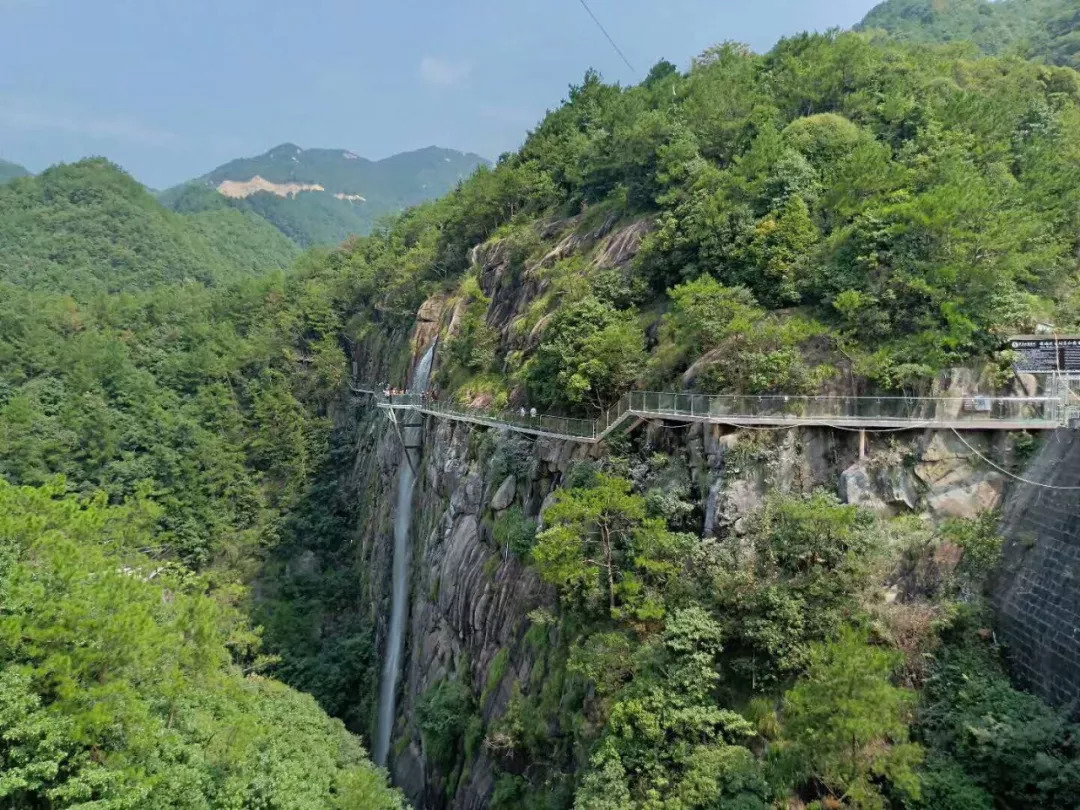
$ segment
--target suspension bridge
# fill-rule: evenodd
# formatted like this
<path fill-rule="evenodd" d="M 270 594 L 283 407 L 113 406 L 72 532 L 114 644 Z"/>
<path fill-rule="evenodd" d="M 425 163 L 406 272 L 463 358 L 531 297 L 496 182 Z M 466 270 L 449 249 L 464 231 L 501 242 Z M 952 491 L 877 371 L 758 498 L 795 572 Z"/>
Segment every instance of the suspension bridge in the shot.
<path fill-rule="evenodd" d="M 507 411 L 493 412 L 439 401 L 417 393 L 389 394 L 371 387 L 353 385 L 353 393 L 371 396 L 397 426 L 397 413 L 407 411 L 434 417 L 555 439 L 595 444 L 620 429 L 632 430 L 648 421 L 715 424 L 736 427 L 779 427 L 816 426 L 867 431 L 934 429 L 1019 431 L 1058 429 L 1080 415 L 1080 409 L 1070 406 L 1066 397 L 927 397 L 723 395 L 635 391 L 629 393 L 595 419 L 588 419 Z"/>

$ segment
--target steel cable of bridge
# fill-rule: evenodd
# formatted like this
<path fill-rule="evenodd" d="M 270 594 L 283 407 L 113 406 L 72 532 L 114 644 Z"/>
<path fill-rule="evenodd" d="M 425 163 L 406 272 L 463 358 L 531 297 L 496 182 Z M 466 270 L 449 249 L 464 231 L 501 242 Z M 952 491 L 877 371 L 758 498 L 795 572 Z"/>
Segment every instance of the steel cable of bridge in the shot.
<path fill-rule="evenodd" d="M 861 428 L 837 425 L 829 423 L 822 423 L 806 425 L 799 425 L 803 427 L 812 427 L 817 426 L 828 427 L 837 430 L 851 432 L 877 433 L 882 434 L 904 432 L 915 430 L 929 429 L 934 428 L 933 422 L 921 422 L 901 427 L 887 428 L 877 428 L 871 427 Z"/>
<path fill-rule="evenodd" d="M 844 426 L 821 422 L 788 424 L 789 425 L 749 425 L 728 421 L 718 421 L 705 423 L 727 426 L 742 430 L 775 431 L 803 428 L 823 427 L 843 431 L 857 433 L 861 432 L 882 434 L 902 432 L 932 428 L 933 423 L 918 423 L 903 427 L 889 428 L 860 428 Z M 683 429 L 696 423 L 690 422 L 683 425 L 673 426 L 659 425 L 654 421 L 649 421 L 651 425 L 665 429 Z"/>
<path fill-rule="evenodd" d="M 660 429 L 669 429 L 673 430 L 678 429 L 685 429 L 696 423 L 690 422 L 680 425 L 665 425 L 660 423 L 659 420 L 646 420 L 650 426 Z"/>
<path fill-rule="evenodd" d="M 969 443 L 963 437 L 955 428 L 951 428 L 952 431 L 968 449 L 984 462 L 995 469 L 1012 478 L 1023 483 L 1046 489 L 1060 491 L 1080 491 L 1080 486 L 1057 486 L 1031 480 L 1015 474 L 998 465 L 986 457 Z"/>

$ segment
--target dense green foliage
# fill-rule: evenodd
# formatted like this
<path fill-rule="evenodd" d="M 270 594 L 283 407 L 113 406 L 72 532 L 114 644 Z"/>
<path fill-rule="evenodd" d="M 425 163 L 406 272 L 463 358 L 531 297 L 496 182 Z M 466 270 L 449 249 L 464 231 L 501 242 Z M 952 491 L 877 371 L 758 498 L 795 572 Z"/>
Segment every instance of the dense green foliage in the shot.
<path fill-rule="evenodd" d="M 0 282 L 37 290 L 68 293 L 83 301 L 98 293 L 131 292 L 163 284 L 191 281 L 213 284 L 268 272 L 290 265 L 298 253 L 294 245 L 259 219 L 233 210 L 207 215 L 182 216 L 166 210 L 146 190 L 118 168 L 99 158 L 70 165 L 56 166 L 37 176 L 18 179 L 0 187 Z"/>
<path fill-rule="evenodd" d="M 473 696 L 460 680 L 446 680 L 438 683 L 422 696 L 417 709 L 417 720 L 423 734 L 425 752 L 432 762 L 444 767 L 452 763 L 456 755 L 459 741 L 465 732 L 472 709 Z"/>
<path fill-rule="evenodd" d="M 967 780 L 935 779 L 930 783 L 939 796 L 926 795 L 925 807 L 951 809 L 990 807 L 988 796 L 996 796 L 1003 805 L 1020 810 L 1072 806 L 1080 789 L 1080 727 L 1033 696 L 1013 689 L 996 654 L 980 642 L 974 622 L 960 623 L 926 686 L 924 706 L 920 713 L 920 732 L 931 746 L 965 764 L 969 774 Z M 958 785 L 968 794 L 981 799 L 967 803 L 951 798 Z"/>
<path fill-rule="evenodd" d="M 492 528 L 493 538 L 500 548 L 524 558 L 531 550 L 535 542 L 537 533 L 537 522 L 525 517 L 520 507 L 515 506 L 508 509 L 497 518 Z"/>
<path fill-rule="evenodd" d="M 645 621 L 663 618 L 663 593 L 670 578 L 678 573 L 678 561 L 685 555 L 687 538 L 669 532 L 660 518 L 646 518 L 646 500 L 631 493 L 628 481 L 600 474 L 589 488 L 569 491 L 548 510 L 546 518 L 552 525 L 538 536 L 532 557 L 544 578 L 559 587 L 567 598 L 583 603 L 591 611 L 604 604 L 611 618 L 632 617 Z"/>
<path fill-rule="evenodd" d="M 837 643 L 819 645 L 812 651 L 805 677 L 784 696 L 784 727 L 775 755 L 798 781 L 817 781 L 830 792 L 843 797 L 848 805 L 863 808 L 879 808 L 885 806 L 878 782 L 885 780 L 902 794 L 917 799 L 921 794 L 921 781 L 915 769 L 923 760 L 922 747 L 908 742 L 910 711 L 915 695 L 889 682 L 902 657 L 898 654 L 868 647 L 863 639 L 848 630 Z"/>
<path fill-rule="evenodd" d="M 432 147 L 372 161 L 342 150 L 304 149 L 285 143 L 260 156 L 231 161 L 192 183 L 162 192 L 161 202 L 177 211 L 203 210 L 230 207 L 257 214 L 301 246 L 338 244 L 353 235 L 367 235 L 381 219 L 446 193 L 487 161 L 476 155 Z M 263 191 L 242 199 L 229 199 L 209 192 L 226 180 L 247 182 L 257 176 L 274 183 L 298 183 L 321 186 L 325 191 L 306 191 L 287 198 Z M 340 199 L 334 195 L 362 196 L 358 199 Z"/>
<path fill-rule="evenodd" d="M 317 411 L 344 380 L 346 361 L 336 341 L 337 320 L 325 289 L 299 275 L 286 279 L 276 276 L 213 291 L 197 284 L 161 288 L 144 294 L 102 298 L 86 306 L 64 297 L 0 285 L 0 474 L 15 482 L 38 485 L 62 473 L 73 492 L 103 491 L 116 503 L 146 488 L 163 507 L 157 537 L 161 554 L 201 566 L 216 560 L 252 564 L 252 553 L 276 535 L 283 509 L 303 495 L 328 450 L 329 428 Z"/>
<path fill-rule="evenodd" d="M 858 610 L 859 601 L 870 580 L 872 556 L 880 545 L 868 515 L 851 506 L 841 506 L 830 496 L 820 494 L 806 500 L 778 498 L 769 501 L 753 518 L 744 548 L 750 559 L 740 563 L 733 555 L 712 573 L 717 602 L 723 609 L 731 672 L 757 687 L 778 682 L 807 667 L 813 643 L 836 635 Z"/>
<path fill-rule="evenodd" d="M 861 29 L 885 31 L 894 39 L 921 43 L 972 43 L 987 54 L 1002 55 L 1010 53 L 1052 64 L 1080 67 L 1080 11 L 1073 0 L 930 0 L 888 0 L 871 10 L 859 25 Z"/>
<path fill-rule="evenodd" d="M 632 314 L 618 311 L 608 303 L 589 297 L 562 307 L 554 315 L 537 350 L 530 358 L 523 370 L 531 396 L 539 402 L 556 405 L 572 405 L 590 398 L 593 405 L 598 408 L 615 399 L 633 383 L 645 362 L 644 335 Z"/>
<path fill-rule="evenodd" d="M 319 596 L 357 588 L 355 577 L 291 578 L 281 576 L 291 542 L 345 546 L 338 533 L 349 521 L 335 512 L 334 475 L 326 473 L 350 442 L 334 432 L 325 410 L 339 395 L 348 365 L 340 343 L 343 292 L 326 278 L 323 256 L 312 255 L 288 275 L 276 273 L 267 248 L 290 244 L 272 228 L 234 210 L 168 213 L 126 177 L 102 162 L 88 162 L 9 185 L 40 204 L 17 222 L 4 222 L 24 245 L 53 251 L 44 261 L 20 264 L 5 256 L 0 287 L 0 480 L 49 488 L 45 503 L 70 492 L 68 511 L 79 497 L 95 498 L 93 510 L 134 500 L 145 505 L 118 562 L 103 562 L 65 549 L 64 576 L 74 582 L 135 564 L 161 588 L 138 595 L 110 573 L 99 589 L 73 595 L 58 585 L 56 596 L 91 617 L 118 616 L 115 626 L 99 618 L 90 630 L 113 634 L 87 651 L 106 646 L 119 662 L 139 652 L 142 669 L 115 683 L 95 669 L 72 671 L 63 694 L 92 693 L 99 680 L 131 701 L 121 717 L 102 716 L 97 738 L 80 730 L 86 708 L 52 694 L 43 662 L 26 658 L 9 682 L 0 740 L 42 739 L 39 763 L 23 749 L 0 750 L 6 768 L 25 762 L 32 772 L 0 784 L 12 807 L 60 808 L 101 795 L 104 807 L 317 807 L 396 806 L 364 761 L 356 741 L 320 713 L 328 708 L 357 728 L 358 681 L 372 657 L 372 637 L 357 620 L 323 643 L 313 633 L 328 606 Z M 185 615 L 146 614 L 145 607 L 181 586 L 193 596 L 176 610 L 236 606 L 202 620 L 207 642 L 187 630 Z M 256 655 L 257 637 L 240 626 L 236 607 L 257 614 L 267 627 L 268 652 L 289 651 L 285 661 Z M 231 676 L 233 662 L 249 671 L 271 672 L 307 687 L 324 709 L 275 682 Z M 160 684 L 148 658 L 163 649 L 193 665 Z M 109 540 L 96 517 L 77 536 L 88 552 Z M 82 630 L 44 600 L 37 621 Z M 148 639 L 145 656 L 136 629 L 150 621 L 160 624 L 163 636 Z M 257 607 L 239 586 L 258 577 L 263 585 Z M 204 269 L 221 273 L 210 287 L 189 276 Z M 143 610 L 127 619 L 113 606 L 116 599 Z M 30 515 L 27 542 L 48 522 Z M 112 283 L 129 285 L 131 291 L 102 295 Z M 111 770 L 79 772 L 85 763 Z M 55 642 L 77 646 L 75 635 Z"/>
<path fill-rule="evenodd" d="M 0 184 L 5 183 L 12 179 L 30 174 L 25 168 L 16 164 L 0 159 Z"/>
<path fill-rule="evenodd" d="M 353 740 L 299 695 L 259 675 L 271 673 L 306 691 L 355 730 L 365 728 L 376 668 L 362 572 L 351 567 L 358 504 L 339 488 L 358 441 L 341 404 L 348 374 L 345 347 L 403 337 L 423 300 L 441 294 L 451 314 L 437 379 L 451 397 L 596 411 L 635 385 L 750 392 L 811 392 L 840 378 L 887 387 L 917 386 L 951 364 L 1000 360 L 1001 336 L 1039 319 L 1072 326 L 1080 320 L 1076 267 L 1080 178 L 1080 78 L 1071 70 L 880 41 L 866 34 L 793 37 L 762 56 L 730 44 L 705 52 L 685 74 L 662 62 L 639 87 L 610 86 L 591 72 L 513 155 L 337 250 L 312 253 L 286 274 L 295 247 L 251 213 L 256 209 L 302 242 L 328 221 L 266 198 L 240 206 L 196 185 L 169 194 L 170 212 L 105 161 L 88 161 L 0 187 L 0 478 L 0 585 L 0 798 L 13 807 L 64 807 L 99 798 L 111 808 L 393 806 Z M 911 810 L 1066 806 L 1078 786 L 1076 727 L 1008 682 L 974 623 L 997 543 L 985 524 L 882 520 L 824 494 L 771 497 L 729 537 L 701 539 L 699 497 L 670 459 L 618 439 L 609 458 L 573 466 L 539 526 L 515 506 L 484 525 L 499 550 L 529 564 L 558 596 L 558 612 L 537 611 L 526 639 L 537 663 L 501 717 L 489 717 L 490 695 L 512 671 L 506 649 L 493 660 L 482 696 L 457 672 L 421 695 L 415 726 L 449 793 L 482 744 L 499 770 L 494 807 L 636 810 L 761 810 L 792 799 L 809 807 Z M 480 439 L 491 479 L 541 480 L 533 448 L 522 438 Z M 305 154 L 288 145 L 229 171 L 367 193 L 296 169 Z M 728 472 L 765 447 L 747 439 L 727 455 Z M 951 555 L 962 561 L 930 582 L 908 582 Z M 265 626 L 267 658 L 239 612 L 247 609 Z M 628 258 L 610 259 L 608 236 L 630 232 Z M 309 158 L 321 170 L 351 158 L 316 151 Z"/>
<path fill-rule="evenodd" d="M 855 33 L 791 37 L 763 56 L 729 43 L 702 54 L 686 75 L 661 64 L 643 84 L 627 89 L 605 84 L 593 73 L 532 132 L 521 151 L 478 173 L 446 198 L 414 210 L 349 248 L 343 260 L 373 318 L 409 317 L 427 295 L 449 288 L 472 302 L 446 381 L 495 393 L 494 374 L 513 403 L 515 390 L 541 404 L 592 410 L 635 383 L 667 388 L 682 384 L 712 391 L 812 391 L 828 380 L 856 379 L 887 389 L 916 387 L 950 366 L 990 361 L 1006 365 L 1002 338 L 1044 320 L 1069 329 L 1080 320 L 1076 267 L 1080 176 L 1080 79 L 1072 70 L 1011 60 L 975 59 L 962 51 L 888 43 Z M 615 267 L 605 263 L 603 234 L 630 224 L 646 234 L 635 257 Z M 495 282 L 504 292 L 510 279 L 539 291 L 520 309 L 497 297 L 483 262 L 506 273 Z M 700 322 L 716 301 L 731 320 Z M 650 329 L 666 311 L 672 318 L 658 334 Z M 557 237 L 583 248 L 551 250 Z"/>
<path fill-rule="evenodd" d="M 560 616 L 537 612 L 528 639 L 539 659 L 529 684 L 518 684 L 506 714 L 487 729 L 486 744 L 502 768 L 493 807 L 635 810 L 765 810 L 798 799 L 811 808 L 988 810 L 994 797 L 1007 807 L 1069 807 L 1080 761 L 1075 727 L 1060 714 L 1009 684 L 981 627 L 978 596 L 999 544 L 988 521 L 951 521 L 936 529 L 916 519 L 879 519 L 826 495 L 770 497 L 739 537 L 715 541 L 677 535 L 646 506 L 671 500 L 669 462 L 657 456 L 605 459 L 605 469 L 632 469 L 637 485 L 610 472 L 587 472 L 544 513 L 545 528 L 525 556 L 560 593 Z M 965 550 L 960 564 L 929 577 L 946 546 Z M 462 734 L 468 711 L 467 698 L 458 695 L 455 734 Z M 883 602 L 880 591 L 887 581 L 901 592 L 897 602 Z M 627 609 L 627 593 L 650 605 L 647 611 Z"/>
<path fill-rule="evenodd" d="M 659 345 L 653 357 L 653 377 L 661 381 L 669 380 L 673 372 L 691 366 L 683 375 L 683 381 L 709 393 L 733 390 L 749 393 L 816 393 L 822 382 L 835 374 L 835 368 L 825 364 L 812 369 L 804 361 L 799 348 L 827 332 L 821 325 L 797 316 L 779 318 L 768 314 L 745 287 L 726 287 L 709 276 L 704 277 L 679 285 L 668 291 L 672 306 L 662 321 Z"/>
<path fill-rule="evenodd" d="M 39 488 L 18 488 L 0 481 L 0 737 L 0 807 L 20 810 L 72 808 L 188 809 L 241 808 L 402 808 L 402 803 L 368 762 L 357 740 L 306 696 L 243 669 L 258 670 L 257 638 L 227 601 L 228 591 L 209 590 L 207 581 L 163 560 L 154 560 L 137 550 L 158 545 L 152 528 L 158 507 L 141 499 L 122 507 L 106 507 L 104 496 L 82 501 L 65 495 L 63 480 Z"/>

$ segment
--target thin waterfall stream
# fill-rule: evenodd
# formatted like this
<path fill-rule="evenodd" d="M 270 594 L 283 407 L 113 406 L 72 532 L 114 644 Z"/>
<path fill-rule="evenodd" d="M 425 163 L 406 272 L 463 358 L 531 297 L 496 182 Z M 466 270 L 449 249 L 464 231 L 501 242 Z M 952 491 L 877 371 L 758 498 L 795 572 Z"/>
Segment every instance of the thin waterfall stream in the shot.
<path fill-rule="evenodd" d="M 420 463 L 419 452 L 403 448 L 403 454 L 415 453 L 410 460 L 407 456 L 400 466 L 394 526 L 391 609 L 377 712 L 377 724 L 373 750 L 374 762 L 381 766 L 386 766 L 394 722 L 397 686 L 404 644 L 405 618 L 408 598 L 411 550 L 409 543 L 412 519 L 412 503 L 415 484 L 415 469 Z M 410 389 L 410 393 L 423 393 L 427 388 L 435 350 L 434 343 L 425 353 L 414 370 Z M 417 431 L 422 419 L 421 414 L 405 411 L 404 426 Z"/>

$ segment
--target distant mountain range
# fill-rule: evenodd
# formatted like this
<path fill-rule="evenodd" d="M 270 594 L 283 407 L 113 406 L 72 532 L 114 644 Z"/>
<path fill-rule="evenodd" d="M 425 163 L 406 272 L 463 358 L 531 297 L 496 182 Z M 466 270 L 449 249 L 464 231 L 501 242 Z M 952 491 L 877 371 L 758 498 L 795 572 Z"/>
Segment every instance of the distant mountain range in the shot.
<path fill-rule="evenodd" d="M 1075 0 L 887 0 L 871 10 L 856 28 L 860 30 L 882 30 L 894 39 L 919 43 L 973 42 L 982 52 L 992 55 L 1015 54 L 1035 61 L 1080 68 L 1080 4 Z"/>
<path fill-rule="evenodd" d="M 31 174 L 24 168 L 16 164 L 0 159 L 0 183 L 4 183 L 16 177 L 25 176 Z"/>
<path fill-rule="evenodd" d="M 488 161 L 479 155 L 435 147 L 399 154 L 376 162 L 342 149 L 304 149 L 294 144 L 282 144 L 257 157 L 233 160 L 194 180 L 161 193 L 160 202 L 174 210 L 186 213 L 229 207 L 256 213 L 301 246 L 339 243 L 352 234 L 368 234 L 380 218 L 428 200 L 442 196 Z"/>
<path fill-rule="evenodd" d="M 213 285 L 265 274 L 291 265 L 301 250 L 264 220 L 248 212 L 229 209 L 180 214 L 167 209 L 143 186 L 103 157 L 53 167 L 25 181 L 0 184 L 0 285 L 13 285 L 37 291 L 68 294 L 82 301 L 103 293 L 132 292 L 191 280 Z"/>

